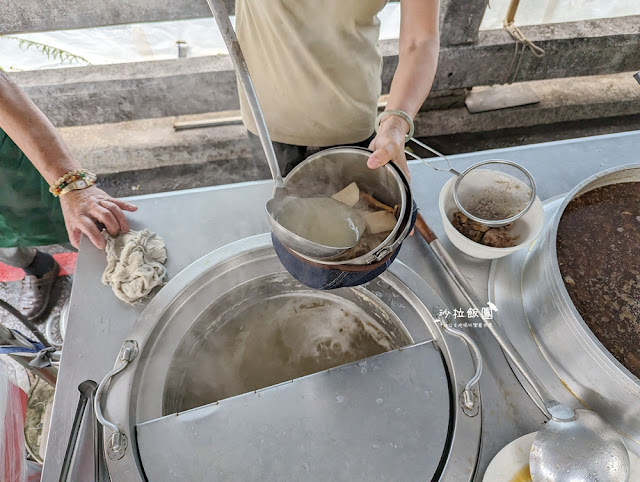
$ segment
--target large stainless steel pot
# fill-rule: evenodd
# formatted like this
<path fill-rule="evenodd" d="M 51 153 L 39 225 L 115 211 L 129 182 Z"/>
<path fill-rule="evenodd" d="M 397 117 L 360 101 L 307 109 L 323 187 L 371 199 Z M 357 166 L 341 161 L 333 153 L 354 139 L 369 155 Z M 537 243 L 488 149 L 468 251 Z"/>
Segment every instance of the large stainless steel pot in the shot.
<path fill-rule="evenodd" d="M 467 343 L 438 325 L 430 313 L 444 304 L 424 280 L 400 262 L 367 285 L 325 293 L 309 290 L 293 280 L 283 269 L 274 253 L 268 234 L 242 240 L 210 253 L 181 272 L 154 297 L 130 331 L 112 372 L 103 380 L 96 404 L 105 429 L 105 443 L 111 480 L 321 480 L 386 479 L 461 481 L 472 480 L 480 441 L 481 417 L 479 392 L 473 388 L 474 407 L 465 407 L 463 394 L 476 369 Z M 361 322 L 371 321 L 389 333 L 390 348 L 402 348 L 347 365 L 201 406 L 183 402 L 185 384 L 193 374 L 201 384 L 220 378 L 219 364 L 199 363 L 196 356 L 203 347 L 200 341 L 231 323 L 236 323 L 243 310 L 262 307 L 259 322 L 275 328 L 281 312 L 267 309 L 272 300 L 284 299 L 304 300 L 305 305 L 330 303 L 356 315 Z M 320 329 L 333 319 L 324 312 L 304 323 L 309 331 L 301 341 L 302 349 Z M 256 345 L 268 366 L 271 344 L 265 336 L 263 346 Z M 242 343 L 228 360 L 232 366 L 234 357 L 251 344 Z M 100 415 L 100 397 L 104 403 L 104 416 Z"/>
<path fill-rule="evenodd" d="M 640 164 L 617 167 L 601 172 L 587 179 L 572 190 L 562 202 L 528 257 L 524 265 L 522 283 L 524 309 L 536 342 L 547 361 L 565 387 L 586 407 L 597 412 L 606 419 L 624 435 L 637 443 L 640 443 L 640 380 L 615 358 L 607 350 L 587 326 L 571 300 L 561 275 L 557 258 L 556 244 L 559 222 L 568 204 L 579 195 L 605 185 L 625 182 L 640 181 Z"/>

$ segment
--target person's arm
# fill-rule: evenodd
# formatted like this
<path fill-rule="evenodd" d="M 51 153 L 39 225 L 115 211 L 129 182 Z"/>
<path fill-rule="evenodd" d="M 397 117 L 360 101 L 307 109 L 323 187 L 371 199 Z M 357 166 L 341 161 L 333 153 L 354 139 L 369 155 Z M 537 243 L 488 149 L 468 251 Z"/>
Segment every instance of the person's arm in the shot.
<path fill-rule="evenodd" d="M 398 65 L 393 78 L 387 103 L 386 110 L 400 110 L 405 112 L 413 119 L 429 94 L 436 71 L 439 51 L 439 20 L 438 16 L 439 0 L 401 0 L 401 19 L 399 43 L 399 56 Z M 394 115 L 387 115 L 382 120 L 376 136 L 371 143 L 370 149 L 374 151 L 368 162 L 369 167 L 377 168 L 392 160 L 408 174 L 406 159 L 404 152 L 405 136 L 409 130 L 409 125 L 401 117 Z"/>
<path fill-rule="evenodd" d="M 49 120 L 17 85 L 0 71 L 0 126 L 22 151 L 49 184 L 55 183 L 57 179 L 69 172 L 82 168 Z M 84 189 L 71 191 L 61 196 L 60 199 L 66 226 L 72 246 L 78 247 L 82 232 L 86 234 L 97 248 L 104 249 L 105 241 L 95 222 L 101 222 L 112 236 L 120 231 L 127 232 L 130 227 L 123 211 L 133 211 L 137 209 L 134 205 L 111 197 L 95 186 Z"/>

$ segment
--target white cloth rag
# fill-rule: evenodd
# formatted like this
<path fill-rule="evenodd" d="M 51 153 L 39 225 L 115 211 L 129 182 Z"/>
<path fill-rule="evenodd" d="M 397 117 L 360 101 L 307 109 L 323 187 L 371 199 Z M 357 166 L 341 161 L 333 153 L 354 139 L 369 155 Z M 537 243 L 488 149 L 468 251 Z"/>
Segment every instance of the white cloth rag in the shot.
<path fill-rule="evenodd" d="M 166 269 L 164 265 L 167 258 L 165 244 L 162 238 L 147 229 L 140 231 L 131 231 L 113 238 L 105 231 L 107 262 L 107 266 L 102 276 L 103 284 L 110 286 L 117 297 L 129 304 L 136 304 L 149 295 L 155 287 L 164 284 L 166 276 Z"/>

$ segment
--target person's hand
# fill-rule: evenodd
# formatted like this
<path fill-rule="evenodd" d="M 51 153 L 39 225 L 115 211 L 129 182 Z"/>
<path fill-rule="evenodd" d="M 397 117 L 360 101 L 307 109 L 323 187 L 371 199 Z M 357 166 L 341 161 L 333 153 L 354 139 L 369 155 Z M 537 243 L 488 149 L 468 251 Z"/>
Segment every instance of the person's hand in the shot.
<path fill-rule="evenodd" d="M 404 151 L 405 143 L 405 136 L 408 131 L 408 126 L 406 121 L 399 116 L 389 115 L 382 120 L 376 136 L 369 145 L 369 149 L 375 152 L 369 158 L 367 163 L 368 167 L 374 169 L 382 166 L 392 161 L 400 168 L 410 182 L 410 176 Z"/>
<path fill-rule="evenodd" d="M 117 235 L 120 231 L 129 232 L 129 223 L 122 210 L 132 212 L 138 210 L 135 205 L 113 198 L 97 187 L 92 186 L 85 189 L 71 191 L 60 197 L 61 204 L 67 230 L 71 244 L 78 249 L 82 232 L 86 235 L 97 248 L 104 249 L 107 244 L 96 223 L 100 223 L 104 225 L 108 233 L 113 236 Z"/>

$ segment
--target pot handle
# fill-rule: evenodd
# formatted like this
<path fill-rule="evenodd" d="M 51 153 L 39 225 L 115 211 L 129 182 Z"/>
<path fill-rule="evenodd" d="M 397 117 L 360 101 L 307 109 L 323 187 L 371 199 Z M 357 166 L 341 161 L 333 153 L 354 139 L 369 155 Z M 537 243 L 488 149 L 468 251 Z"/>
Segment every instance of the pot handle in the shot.
<path fill-rule="evenodd" d="M 111 460 L 118 460 L 124 456 L 127 446 L 127 437 L 116 425 L 105 418 L 102 412 L 101 401 L 106 386 L 114 376 L 122 371 L 138 356 L 139 352 L 138 343 L 134 340 L 126 340 L 123 345 L 119 353 L 115 366 L 104 378 L 100 383 L 95 393 L 94 404 L 94 409 L 97 420 L 103 426 L 109 428 L 113 432 L 108 441 L 106 448 L 106 452 Z"/>
<path fill-rule="evenodd" d="M 413 136 L 410 140 L 419 146 L 425 149 L 434 154 L 445 161 L 446 161 L 448 168 L 446 169 L 440 168 L 433 165 L 428 162 L 424 159 L 418 156 L 412 152 L 405 149 L 405 154 L 408 155 L 414 159 L 420 161 L 432 169 L 441 172 L 449 172 L 459 177 L 460 173 L 453 169 L 449 160 L 447 157 L 438 151 L 419 141 Z"/>
<path fill-rule="evenodd" d="M 482 361 L 482 356 L 477 346 L 471 337 L 463 331 L 450 326 L 445 316 L 439 314 L 436 319 L 436 323 L 443 327 L 445 331 L 464 340 L 468 345 L 473 353 L 476 361 L 476 370 L 472 378 L 466 384 L 461 397 L 461 402 L 463 406 L 463 410 L 469 415 L 477 413 L 479 402 L 478 398 L 472 389 L 473 385 L 477 384 L 482 373 L 483 364 Z"/>

